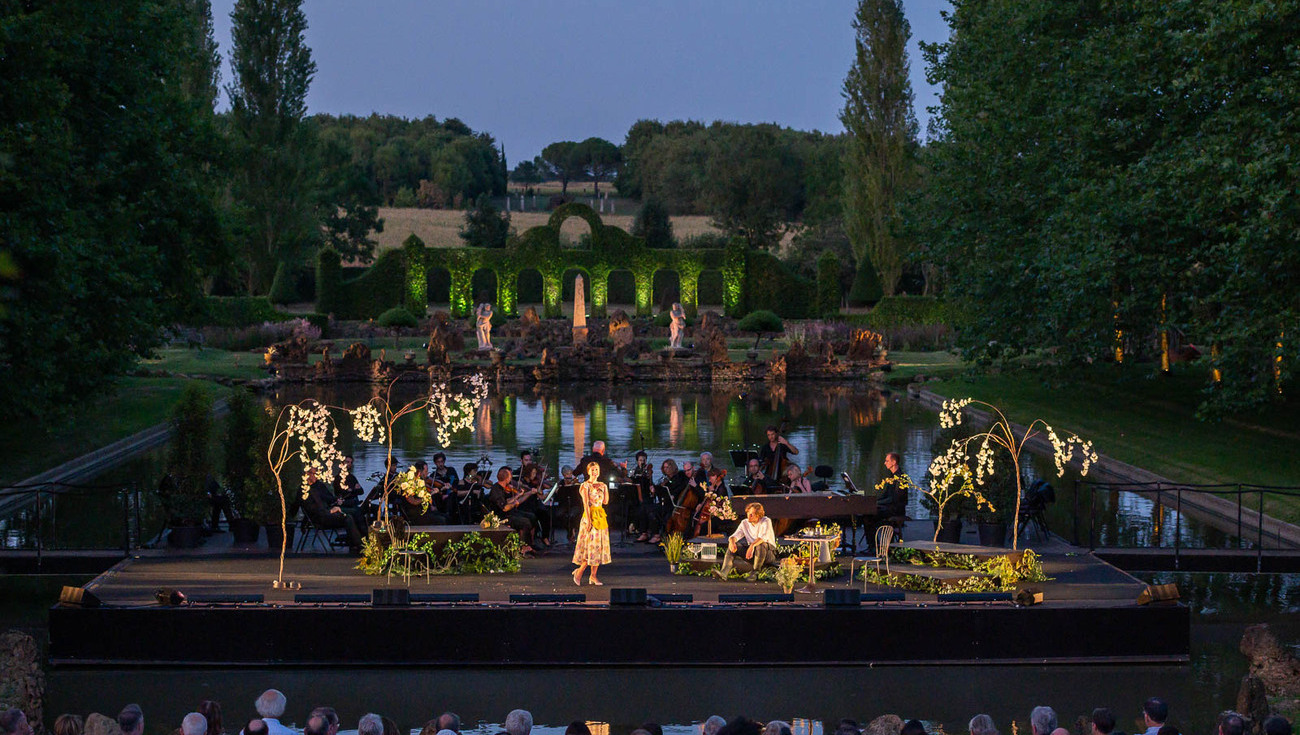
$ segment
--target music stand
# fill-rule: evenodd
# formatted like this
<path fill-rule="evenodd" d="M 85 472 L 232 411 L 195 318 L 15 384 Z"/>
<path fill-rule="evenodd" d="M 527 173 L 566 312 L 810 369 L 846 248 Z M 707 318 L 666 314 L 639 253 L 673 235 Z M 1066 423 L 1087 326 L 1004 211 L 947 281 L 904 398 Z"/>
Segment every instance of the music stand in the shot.
<path fill-rule="evenodd" d="M 750 459 L 757 459 L 759 453 L 757 445 L 751 445 L 751 448 L 731 448 L 729 452 L 735 468 L 745 468 Z"/>

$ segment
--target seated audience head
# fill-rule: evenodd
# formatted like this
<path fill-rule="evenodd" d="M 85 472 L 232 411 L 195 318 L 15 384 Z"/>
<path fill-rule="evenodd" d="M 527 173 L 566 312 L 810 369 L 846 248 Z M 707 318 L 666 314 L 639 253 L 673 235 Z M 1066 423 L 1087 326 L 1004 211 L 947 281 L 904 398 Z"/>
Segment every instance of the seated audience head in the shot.
<path fill-rule="evenodd" d="M 1145 701 L 1143 707 L 1143 713 L 1145 724 L 1149 727 L 1163 725 L 1167 720 L 1169 709 L 1168 705 L 1162 698 L 1152 697 Z"/>
<path fill-rule="evenodd" d="M 268 735 L 268 729 L 266 724 L 260 717 L 249 721 L 245 726 L 243 730 L 243 735 Z"/>
<path fill-rule="evenodd" d="M 791 735 L 792 731 L 789 723 L 778 720 L 773 720 L 766 723 L 763 729 L 763 735 Z"/>
<path fill-rule="evenodd" d="M 717 715 L 712 715 L 705 720 L 702 726 L 701 731 L 702 735 L 715 735 L 726 723 L 725 719 Z"/>
<path fill-rule="evenodd" d="M 400 735 L 399 729 L 395 721 L 391 718 L 387 716 L 382 716 L 381 721 L 384 735 Z"/>
<path fill-rule="evenodd" d="M 327 717 L 317 712 L 313 712 L 308 718 L 303 730 L 303 735 L 329 735 L 329 722 Z"/>
<path fill-rule="evenodd" d="M 357 729 L 358 735 L 383 735 L 383 723 L 382 719 L 379 715 L 372 713 L 368 713 L 360 718 Z"/>
<path fill-rule="evenodd" d="M 906 722 L 900 730 L 900 735 L 927 735 L 924 725 L 919 720 L 913 719 Z"/>
<path fill-rule="evenodd" d="M 86 717 L 84 725 L 84 735 L 123 735 L 121 728 L 116 720 L 100 713 L 92 712 Z"/>
<path fill-rule="evenodd" d="M 32 731 L 25 714 L 21 709 L 15 708 L 11 708 L 0 713 L 0 735 L 31 735 Z"/>
<path fill-rule="evenodd" d="M 657 723 L 650 722 L 641 725 L 641 729 L 652 735 L 663 735 L 663 728 Z"/>
<path fill-rule="evenodd" d="M 255 710 L 262 719 L 278 719 L 282 717 L 287 705 L 287 700 L 283 693 L 275 689 L 268 689 L 259 696 L 255 703 Z"/>
<path fill-rule="evenodd" d="M 1172 724 L 1167 723 L 1160 726 L 1157 731 L 1157 735 L 1181 735 L 1180 731 Z"/>
<path fill-rule="evenodd" d="M 1291 724 L 1284 717 L 1275 715 L 1266 719 L 1263 724 L 1263 731 L 1264 735 L 1292 735 L 1293 730 Z"/>
<path fill-rule="evenodd" d="M 533 718 L 529 711 L 521 709 L 511 710 L 505 718 L 504 726 L 505 732 L 509 735 L 529 735 L 533 725 Z M 603 452 L 603 443 L 598 443 Z"/>
<path fill-rule="evenodd" d="M 1219 719 L 1219 726 L 1218 731 L 1219 735 L 1244 735 L 1246 728 L 1244 718 L 1239 714 L 1235 712 L 1224 712 Z"/>
<path fill-rule="evenodd" d="M 758 723 L 743 716 L 738 716 L 727 723 L 727 725 L 720 729 L 718 735 L 762 735 L 763 729 Z"/>
<path fill-rule="evenodd" d="M 986 714 L 977 714 L 968 722 L 968 730 L 971 735 L 999 735 L 994 722 L 990 716 Z"/>
<path fill-rule="evenodd" d="M 437 719 L 437 728 L 439 731 L 444 730 L 449 730 L 455 733 L 459 733 L 461 729 L 461 722 L 460 718 L 457 714 L 450 712 L 443 712 Z"/>
<path fill-rule="evenodd" d="M 197 712 L 203 715 L 207 721 L 207 732 L 211 735 L 219 735 L 224 732 L 224 725 L 222 719 L 220 704 L 213 700 L 204 700 L 200 702 Z"/>
<path fill-rule="evenodd" d="M 421 728 L 420 735 L 436 735 L 439 731 L 436 719 L 427 721 L 423 727 Z"/>
<path fill-rule="evenodd" d="M 855 720 L 845 718 L 840 720 L 836 727 L 835 731 L 836 735 L 859 735 L 861 731 L 858 722 Z"/>
<path fill-rule="evenodd" d="M 1055 712 L 1051 707 L 1045 706 L 1037 706 L 1031 712 L 1030 719 L 1033 735 L 1050 735 L 1057 727 L 1057 716 Z"/>
<path fill-rule="evenodd" d="M 578 720 L 570 723 L 566 728 L 565 735 L 592 735 L 591 731 L 588 725 L 583 721 Z"/>
<path fill-rule="evenodd" d="M 1105 707 L 1095 709 L 1092 714 L 1092 730 L 1095 735 L 1110 735 L 1114 730 L 1116 726 L 1116 718 L 1112 711 Z"/>
<path fill-rule="evenodd" d="M 65 714 L 59 716 L 55 722 L 53 730 L 54 735 L 83 735 L 84 729 L 84 721 L 80 716 L 73 714 Z"/>
<path fill-rule="evenodd" d="M 643 728 L 638 727 L 632 731 L 629 735 L 651 735 L 651 733 Z"/>
<path fill-rule="evenodd" d="M 207 731 L 207 719 L 201 714 L 197 712 L 190 712 L 182 719 L 181 730 L 182 735 L 206 735 Z"/>
<path fill-rule="evenodd" d="M 309 715 L 314 716 L 319 715 L 325 719 L 328 725 L 328 735 L 336 735 L 340 726 L 340 719 L 334 707 L 322 706 L 313 709 Z"/>
<path fill-rule="evenodd" d="M 117 718 L 117 722 L 122 731 L 123 735 L 142 735 L 144 728 L 144 716 L 139 704 L 128 704 L 122 709 Z"/>

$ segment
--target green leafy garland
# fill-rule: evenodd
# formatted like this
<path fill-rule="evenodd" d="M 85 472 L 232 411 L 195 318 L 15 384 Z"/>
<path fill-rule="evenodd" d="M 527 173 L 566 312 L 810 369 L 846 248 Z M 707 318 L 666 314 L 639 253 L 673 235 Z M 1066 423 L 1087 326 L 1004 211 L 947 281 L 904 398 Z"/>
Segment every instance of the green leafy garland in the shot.
<path fill-rule="evenodd" d="M 1020 582 L 1041 582 L 1049 579 L 1043 571 L 1040 557 L 1033 550 L 1024 550 L 1018 563 L 1012 561 L 1012 555 L 1001 555 L 982 561 L 971 555 L 906 548 L 892 548 L 890 552 L 891 561 L 915 565 L 968 570 L 989 576 L 983 577 L 970 577 L 953 583 L 905 574 L 890 575 L 871 568 L 864 568 L 862 579 L 880 585 L 933 594 L 961 592 L 1013 591 Z"/>
<path fill-rule="evenodd" d="M 408 548 L 428 555 L 432 573 L 453 575 L 470 574 L 517 573 L 521 569 L 522 543 L 517 533 L 511 533 L 500 545 L 476 532 L 471 532 L 457 540 L 448 542 L 438 550 L 430 534 L 417 534 L 412 538 Z M 362 555 L 355 568 L 366 574 L 374 576 L 384 574 L 389 564 L 402 563 L 394 560 L 394 551 L 392 546 L 382 546 L 371 536 L 363 541 Z"/>

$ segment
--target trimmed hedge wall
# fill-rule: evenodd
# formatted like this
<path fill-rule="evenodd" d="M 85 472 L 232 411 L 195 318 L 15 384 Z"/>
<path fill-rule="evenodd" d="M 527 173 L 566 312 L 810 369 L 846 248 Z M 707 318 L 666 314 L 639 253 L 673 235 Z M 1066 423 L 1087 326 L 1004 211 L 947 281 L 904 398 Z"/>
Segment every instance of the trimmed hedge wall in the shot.
<path fill-rule="evenodd" d="M 279 322 L 294 319 L 295 315 L 287 314 L 277 310 L 265 296 L 240 296 L 238 297 L 207 297 L 203 302 L 203 307 L 191 326 L 209 326 L 237 328 L 261 324 L 267 322 Z"/>
<path fill-rule="evenodd" d="M 331 314 L 337 319 L 373 319 L 392 307 L 402 306 L 406 292 L 406 250 L 391 250 L 383 252 L 366 272 L 358 278 L 344 281 L 337 252 L 324 248 L 318 256 L 316 310 L 321 313 Z"/>
<path fill-rule="evenodd" d="M 882 298 L 871 311 L 864 315 L 854 315 L 847 320 L 851 323 L 857 324 L 878 330 L 906 326 L 923 326 L 944 325 L 953 326 L 953 316 L 945 301 L 935 297 L 923 296 L 902 295 Z"/>
<path fill-rule="evenodd" d="M 816 289 L 812 282 L 796 274 L 776 257 L 767 252 L 749 252 L 746 259 L 747 269 L 745 276 L 746 312 L 761 310 L 772 311 L 782 318 L 791 319 L 808 318 L 811 314 Z"/>

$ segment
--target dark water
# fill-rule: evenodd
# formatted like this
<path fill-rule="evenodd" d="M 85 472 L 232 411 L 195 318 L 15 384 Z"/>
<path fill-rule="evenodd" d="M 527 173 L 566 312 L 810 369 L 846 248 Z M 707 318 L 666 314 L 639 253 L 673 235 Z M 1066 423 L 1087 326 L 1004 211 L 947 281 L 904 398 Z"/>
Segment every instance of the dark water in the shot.
<path fill-rule="evenodd" d="M 903 454 L 903 470 L 923 484 L 938 429 L 936 415 L 901 392 L 884 392 L 861 385 L 807 385 L 703 388 L 656 385 L 570 384 L 545 391 L 494 391 L 481 407 L 474 427 L 452 437 L 448 447 L 438 446 L 436 430 L 426 414 L 412 414 L 397 425 L 393 454 L 404 466 L 443 450 L 453 468 L 486 457 L 496 466 L 518 466 L 520 451 L 532 450 L 551 471 L 574 463 L 593 440 L 604 440 L 613 459 L 634 463 L 634 453 L 644 447 L 657 471 L 663 458 L 696 461 L 703 450 L 715 453 L 715 463 L 736 473 L 727 451 L 763 442 L 765 426 L 785 423 L 786 435 L 801 452 L 794 460 L 803 467 L 827 464 L 833 471 L 833 487 L 840 487 L 839 473 L 846 470 L 860 489 L 870 491 L 882 473 L 884 455 L 894 450 Z M 34 548 L 38 532 L 46 548 L 120 548 L 126 535 L 145 542 L 159 534 L 163 520 L 152 495 L 162 471 L 166 451 L 156 449 L 91 481 L 127 490 L 85 490 L 69 496 L 45 495 L 39 517 L 32 506 L 0 519 L 0 543 L 9 548 Z M 1235 536 L 1186 518 L 1176 524 L 1173 510 L 1132 492 L 1076 490 L 1077 472 L 1057 479 L 1050 458 L 1035 457 L 1028 470 L 1026 482 L 1042 475 L 1056 486 L 1057 501 L 1048 511 L 1049 525 L 1056 534 L 1085 545 L 1091 533 L 1100 545 L 1173 545 L 1175 532 L 1185 547 L 1237 547 Z M 313 398 L 331 405 L 353 407 L 370 398 L 374 389 L 365 386 L 313 387 L 284 390 L 269 399 L 281 403 Z M 363 483 L 380 475 L 386 452 L 384 446 L 353 441 L 344 423 L 340 442 L 356 459 L 356 473 Z M 916 519 L 930 516 L 914 493 L 907 514 Z M 394 403 L 417 397 L 413 389 L 394 398 Z"/>

